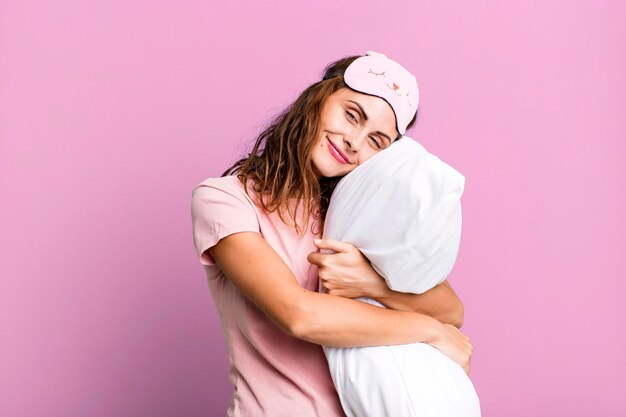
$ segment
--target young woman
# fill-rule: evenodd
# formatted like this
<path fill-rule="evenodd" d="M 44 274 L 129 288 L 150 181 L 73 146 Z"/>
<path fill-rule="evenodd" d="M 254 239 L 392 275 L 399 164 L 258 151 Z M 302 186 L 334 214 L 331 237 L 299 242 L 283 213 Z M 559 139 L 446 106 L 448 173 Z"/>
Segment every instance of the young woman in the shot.
<path fill-rule="evenodd" d="M 341 347 L 390 345 L 423 342 L 438 349 L 468 371 L 472 348 L 468 338 L 456 328 L 462 321 L 462 305 L 447 281 L 420 295 L 387 292 L 381 301 L 388 309 L 343 297 L 318 292 L 318 266 L 307 261 L 309 254 L 319 251 L 312 239 L 320 237 L 324 217 L 333 188 L 340 178 L 381 150 L 391 146 L 401 135 L 393 108 L 381 97 L 356 91 L 346 85 L 342 76 L 358 55 L 339 60 L 326 68 L 323 79 L 310 86 L 260 134 L 249 156 L 238 161 L 220 177 L 207 179 L 194 187 L 191 205 L 194 243 L 216 305 L 229 351 L 230 377 L 234 389 L 228 416 L 344 416 L 331 379 L 321 345 Z M 371 265 L 360 252 L 346 250 L 342 264 L 350 273 L 365 271 L 371 274 Z M 403 131 L 416 121 L 413 113 L 409 124 L 403 123 Z"/>

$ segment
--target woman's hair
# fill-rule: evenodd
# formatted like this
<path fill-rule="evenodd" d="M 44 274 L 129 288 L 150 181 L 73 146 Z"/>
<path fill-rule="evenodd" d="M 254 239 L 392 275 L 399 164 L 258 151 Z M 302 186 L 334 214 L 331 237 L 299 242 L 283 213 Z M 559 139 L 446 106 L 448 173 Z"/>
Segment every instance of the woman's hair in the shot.
<path fill-rule="evenodd" d="M 345 84 L 343 76 L 346 69 L 359 55 L 343 58 L 328 65 L 323 72 L 323 79 L 306 88 L 295 101 L 274 118 L 269 125 L 257 138 L 253 148 L 249 155 L 239 160 L 223 173 L 221 177 L 235 173 L 248 193 L 247 180 L 252 180 L 261 205 L 268 213 L 278 210 L 279 218 L 286 224 L 284 213 L 289 215 L 298 234 L 302 233 L 308 227 L 309 217 L 313 216 L 321 231 L 332 192 L 341 177 L 323 178 L 318 180 L 314 174 L 311 154 L 318 138 L 321 109 L 327 98 L 342 87 L 349 87 Z M 298 225 L 296 213 L 301 202 L 304 206 L 302 217 L 304 221 L 303 229 Z M 416 120 L 417 113 L 406 128 L 413 127 Z M 288 199 L 295 199 L 296 205 L 289 205 Z"/>

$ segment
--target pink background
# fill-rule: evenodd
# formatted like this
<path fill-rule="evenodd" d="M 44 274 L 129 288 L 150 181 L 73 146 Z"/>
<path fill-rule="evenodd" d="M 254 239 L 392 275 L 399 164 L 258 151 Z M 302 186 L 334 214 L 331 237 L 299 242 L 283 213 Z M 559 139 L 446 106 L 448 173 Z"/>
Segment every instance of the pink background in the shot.
<path fill-rule="evenodd" d="M 421 92 L 421 115 L 410 135 L 466 176 L 463 238 L 458 261 L 450 279 L 466 306 L 466 331 L 475 346 L 471 375 L 482 402 L 483 416 L 625 416 L 626 288 L 626 192 L 626 5 L 618 1 L 571 1 L 391 2 L 386 5 L 360 1 L 282 2 L 121 1 L 2 1 L 0 14 L 0 416 L 224 416 L 231 390 L 227 380 L 227 360 L 218 318 L 192 243 L 190 213 L 191 188 L 206 177 L 217 176 L 239 156 L 265 123 L 319 77 L 323 66 L 343 56 L 375 49 L 397 60 L 416 73 Z"/>

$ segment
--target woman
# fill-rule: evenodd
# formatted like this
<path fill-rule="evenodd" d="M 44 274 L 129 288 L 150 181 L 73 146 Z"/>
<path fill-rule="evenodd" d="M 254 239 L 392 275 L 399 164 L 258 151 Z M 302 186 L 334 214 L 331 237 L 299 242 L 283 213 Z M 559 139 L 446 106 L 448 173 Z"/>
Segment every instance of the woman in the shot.
<path fill-rule="evenodd" d="M 468 338 L 454 326 L 462 323 L 462 305 L 448 284 L 444 283 L 421 295 L 390 293 L 385 301 L 390 310 L 346 298 L 318 293 L 318 267 L 306 261 L 309 254 L 318 251 L 312 239 L 319 237 L 333 187 L 340 178 L 400 137 L 394 110 L 382 97 L 358 92 L 348 87 L 343 78 L 346 69 L 358 56 L 336 61 L 325 70 L 324 79 L 308 87 L 258 138 L 250 155 L 236 163 L 219 178 L 209 178 L 193 189 L 192 200 L 193 239 L 218 311 L 229 352 L 230 377 L 234 390 L 228 416 L 344 416 L 331 379 L 321 345 L 341 347 L 388 345 L 423 342 L 435 347 L 467 370 L 472 348 Z M 357 250 L 346 253 L 344 268 L 371 272 L 370 262 Z M 407 127 L 415 122 L 414 114 Z"/>

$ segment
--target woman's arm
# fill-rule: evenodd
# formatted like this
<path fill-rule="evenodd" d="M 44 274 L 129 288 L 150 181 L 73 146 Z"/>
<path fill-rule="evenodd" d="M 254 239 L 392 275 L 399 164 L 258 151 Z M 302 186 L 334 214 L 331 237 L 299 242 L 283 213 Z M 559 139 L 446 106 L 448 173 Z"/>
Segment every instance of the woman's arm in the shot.
<path fill-rule="evenodd" d="M 383 291 L 378 295 L 371 297 L 387 307 L 395 310 L 412 311 L 428 315 L 435 318 L 443 323 L 447 323 L 453 325 L 458 328 L 462 328 L 464 316 L 464 308 L 462 303 L 447 280 L 436 286 L 424 293 L 420 294 L 404 293 L 390 290 L 383 278 L 374 271 L 380 278 L 384 287 Z"/>
<path fill-rule="evenodd" d="M 310 262 L 318 265 L 321 282 L 329 294 L 349 298 L 368 297 L 376 300 L 388 308 L 398 310 L 415 312 L 431 316 L 444 323 L 452 324 L 459 329 L 463 323 L 464 309 L 462 303 L 447 280 L 429 290 L 421 294 L 404 293 L 391 290 L 382 276 L 375 271 L 368 259 L 354 246 L 349 243 L 327 238 L 315 241 L 316 246 L 321 249 L 331 250 L 336 253 L 311 253 L 308 258 Z"/>
<path fill-rule="evenodd" d="M 209 252 L 226 276 L 253 302 L 284 330 L 294 336 L 318 344 L 340 347 L 386 345 L 423 342 L 433 345 L 468 370 L 472 347 L 467 337 L 457 329 L 426 315 L 405 311 L 398 311 L 382 308 L 358 301 L 309 291 L 300 286 L 292 272 L 280 257 L 257 232 L 241 232 L 229 235 L 210 248 Z"/>

